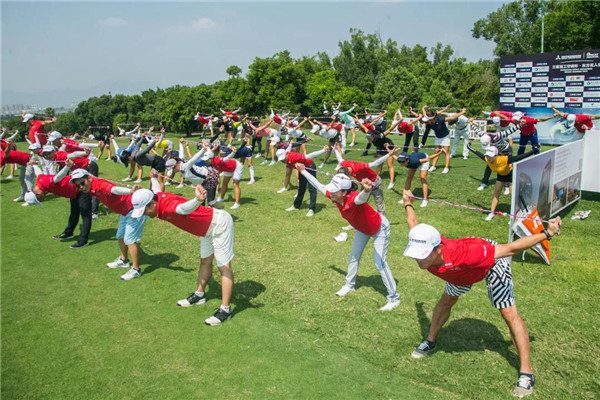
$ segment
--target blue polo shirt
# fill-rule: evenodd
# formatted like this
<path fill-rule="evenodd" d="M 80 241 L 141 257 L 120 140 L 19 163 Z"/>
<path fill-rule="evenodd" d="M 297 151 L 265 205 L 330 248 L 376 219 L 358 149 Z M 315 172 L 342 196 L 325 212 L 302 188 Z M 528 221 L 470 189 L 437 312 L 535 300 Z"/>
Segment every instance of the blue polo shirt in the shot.
<path fill-rule="evenodd" d="M 428 157 L 428 155 L 427 154 L 420 152 L 414 152 L 409 155 L 407 168 L 412 169 L 416 169 L 418 168 L 423 164 L 419 161 Z"/>
<path fill-rule="evenodd" d="M 450 134 L 450 132 L 447 126 L 446 127 L 445 119 L 446 119 L 444 115 L 437 115 L 435 119 L 435 121 L 430 124 L 430 128 L 434 131 L 436 137 L 439 138 L 443 138 Z"/>

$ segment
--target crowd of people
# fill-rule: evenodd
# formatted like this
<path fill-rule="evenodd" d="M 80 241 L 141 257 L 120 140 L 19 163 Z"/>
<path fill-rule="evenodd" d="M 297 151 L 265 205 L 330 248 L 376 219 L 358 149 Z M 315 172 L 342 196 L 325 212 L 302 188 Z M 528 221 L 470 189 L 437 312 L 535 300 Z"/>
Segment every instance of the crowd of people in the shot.
<path fill-rule="evenodd" d="M 463 139 L 462 156 L 466 160 L 472 152 L 486 163 L 479 190 L 487 188 L 492 171 L 497 174 L 491 206 L 485 221 L 493 219 L 501 193 L 510 194 L 512 178 L 512 163 L 540 152 L 535 123 L 553 118 L 561 120 L 566 126 L 585 133 L 600 116 L 565 114 L 557 110 L 543 118 L 531 118 L 519 112 L 492 111 L 487 122 L 496 129 L 484 129 L 481 121 L 467 116 L 468 109 L 449 114 L 449 107 L 437 108 L 424 106 L 419 114 L 410 108 L 410 118 L 405 118 L 399 109 L 388 122 L 387 111 L 359 110 L 357 103 L 343 109 L 339 104 L 316 118 L 273 111 L 264 119 L 239 114 L 241 110 L 220 110 L 220 116 L 199 113 L 194 116 L 203 135 L 197 141 L 168 139 L 163 127 L 156 135 L 153 127 L 144 128 L 138 123 L 129 131 L 119 126 L 113 135 L 108 127 L 88 136 L 75 134 L 68 138 L 56 131 L 45 132 L 56 119 L 38 120 L 31 114 L 23 114 L 23 120 L 28 126 L 28 152 L 18 151 L 14 141 L 19 134 L 1 130 L 0 167 L 10 166 L 9 179 L 19 170 L 20 196 L 13 200 L 26 206 L 39 205 L 48 193 L 69 199 L 69 216 L 66 227 L 54 240 L 72 239 L 81 219 L 80 233 L 72 249 L 87 247 L 93 220 L 98 218 L 99 203 L 119 216 L 117 233 L 119 257 L 105 265 L 109 268 L 126 268 L 120 279 L 127 281 L 143 276 L 139 261 L 139 246 L 148 217 L 166 221 L 200 239 L 200 266 L 195 291 L 176 303 L 183 308 L 206 303 L 205 288 L 211 276 L 214 260 L 221 275 L 221 306 L 204 323 L 218 326 L 232 317 L 230 303 L 233 293 L 234 222 L 230 214 L 223 209 L 230 181 L 233 187 L 233 210 L 244 206 L 241 195 L 245 169 L 249 171 L 248 186 L 256 183 L 253 161 L 262 158 L 263 169 L 284 163 L 283 186 L 276 193 L 288 192 L 292 178 L 298 181 L 298 191 L 288 213 L 304 207 L 304 194 L 309 191 L 308 217 L 315 216 L 318 191 L 331 201 L 355 233 L 345 283 L 335 294 L 342 297 L 355 291 L 359 263 L 364 249 L 372 237 L 375 266 L 387 290 L 386 303 L 379 310 L 390 311 L 401 305 L 396 282 L 386 261 L 391 223 L 387 220 L 382 169 L 388 167 L 388 191 L 395 187 L 396 167 L 408 168 L 399 204 L 405 208 L 409 234 L 405 256 L 415 259 L 419 267 L 444 280 L 447 285 L 434 311 L 429 334 L 411 355 L 420 358 L 434 351 L 438 334 L 459 297 L 469 291 L 471 285 L 485 279 L 491 304 L 499 309 L 508 326 L 520 359 L 518 380 L 514 393 L 520 397 L 531 394 L 535 381 L 529 359 L 529 340 L 526 328 L 517 311 L 514 298 L 510 257 L 558 234 L 561 226 L 560 218 L 552 219 L 543 232 L 504 245 L 478 238 L 451 239 L 443 237 L 434 226 L 417 223 L 413 179 L 418 170 L 422 194 L 420 207 L 428 207 L 430 191 L 427 176 L 437 170 L 437 161 L 444 160 L 443 175 L 451 172 L 451 162 Z M 98 163 L 106 152 L 106 160 L 123 165 L 127 174 L 123 182 L 135 181 L 133 186 L 101 178 Z M 194 192 L 190 199 L 168 192 L 169 185 L 194 187 Z M 347 160 L 345 156 L 360 143 L 366 144 L 360 157 L 370 158 L 369 162 Z M 328 164 L 335 167 L 335 174 L 326 185 L 321 183 L 317 174 Z M 150 176 L 150 188 L 141 188 L 145 167 Z M 520 133 L 517 155 L 512 155 L 514 133 Z M 434 147 L 427 147 L 428 134 L 434 133 Z M 394 144 L 393 136 L 404 136 L 404 144 Z M 318 137 L 326 140 L 325 146 L 310 143 Z M 129 142 L 120 147 L 117 140 Z M 372 195 L 375 207 L 368 203 Z"/>

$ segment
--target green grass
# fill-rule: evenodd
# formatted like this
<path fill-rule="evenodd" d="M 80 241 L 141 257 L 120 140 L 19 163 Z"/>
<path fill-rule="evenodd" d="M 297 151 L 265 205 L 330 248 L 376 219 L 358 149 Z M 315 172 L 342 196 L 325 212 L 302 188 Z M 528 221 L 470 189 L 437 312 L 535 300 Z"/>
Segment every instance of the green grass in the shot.
<path fill-rule="evenodd" d="M 104 211 L 91 230 L 91 246 L 78 251 L 69 250 L 69 244 L 50 239 L 64 228 L 68 213 L 68 200 L 47 196 L 43 208 L 21 207 L 12 202 L 19 190 L 17 181 L 1 180 L 2 396 L 7 399 L 72 399 L 293 398 L 494 399 L 511 397 L 518 361 L 506 327 L 498 312 L 489 305 L 484 283 L 480 283 L 458 303 L 439 337 L 439 351 L 428 359 L 412 360 L 409 355 L 427 332 L 432 311 L 443 290 L 443 282 L 402 256 L 407 234 L 403 208 L 396 204 L 407 171 L 397 167 L 397 190 L 384 192 L 393 234 L 387 258 L 398 284 L 402 306 L 386 314 L 376 310 L 385 303 L 384 287 L 374 266 L 371 247 L 363 254 L 357 291 L 340 300 L 334 294 L 342 285 L 352 241 L 337 243 L 332 240 L 346 224 L 335 207 L 319 193 L 317 215 L 307 220 L 304 210 L 286 214 L 296 190 L 276 195 L 283 182 L 284 165 L 269 167 L 256 165 L 257 183 L 249 186 L 242 182 L 242 207 L 230 213 L 235 216 L 235 289 L 233 299 L 234 319 L 220 327 L 207 327 L 202 323 L 221 303 L 218 271 L 209 285 L 207 305 L 182 309 L 175 304 L 194 290 L 199 259 L 199 240 L 164 221 L 148 220 L 143 237 L 141 263 L 144 277 L 128 282 L 118 280 L 124 270 L 108 270 L 104 264 L 118 256 L 115 235 L 117 216 Z M 543 265 L 533 254 L 513 261 L 517 304 L 530 333 L 532 360 L 537 382 L 534 395 L 538 399 L 590 398 L 599 397 L 600 344 L 598 332 L 600 286 L 597 263 L 600 205 L 598 196 L 590 196 L 564 213 L 563 236 L 552 241 L 552 266 Z M 432 203 L 425 209 L 416 208 L 420 221 L 435 225 L 446 237 L 481 236 L 506 242 L 507 219 L 499 217 L 484 223 L 484 215 Z M 450 174 L 430 173 L 431 197 L 488 208 L 492 190 L 475 191 L 484 168 L 482 160 L 452 159 Z M 101 177 L 117 180 L 126 176 L 124 167 L 100 160 Z M 585 221 L 570 221 L 573 211 L 591 209 L 593 214 Z M 499 210 L 509 211 L 508 198 L 503 196 Z M 191 197 L 192 189 L 167 189 Z M 358 152 L 351 152 L 350 159 L 361 159 Z M 332 160 L 325 171 L 333 171 Z"/>

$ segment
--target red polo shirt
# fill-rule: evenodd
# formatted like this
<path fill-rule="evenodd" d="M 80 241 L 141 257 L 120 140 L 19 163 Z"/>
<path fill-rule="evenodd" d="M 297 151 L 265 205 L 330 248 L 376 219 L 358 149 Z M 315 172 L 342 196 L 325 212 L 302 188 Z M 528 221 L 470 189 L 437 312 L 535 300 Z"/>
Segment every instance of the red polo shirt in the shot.
<path fill-rule="evenodd" d="M 204 236 L 208 230 L 213 216 L 213 209 L 211 208 L 200 206 L 193 212 L 187 215 L 179 215 L 176 211 L 177 206 L 188 201 L 186 198 L 170 193 L 163 192 L 158 194 L 158 198 L 156 211 L 158 218 L 167 221 L 181 229 L 196 236 Z"/>
<path fill-rule="evenodd" d="M 21 165 L 26 166 L 30 159 L 30 155 L 31 154 L 12 150 L 7 158 L 4 152 L 5 151 L 0 151 L 0 166 L 4 166 L 7 163 L 11 164 L 13 163 Z"/>
<path fill-rule="evenodd" d="M 38 175 L 36 185 L 41 190 L 46 193 L 51 193 L 61 197 L 65 197 L 70 199 L 74 199 L 77 197 L 78 193 L 76 186 L 70 183 L 71 176 L 65 176 L 62 180 L 57 183 L 54 183 L 54 179 L 55 175 Z"/>
<path fill-rule="evenodd" d="M 77 157 L 72 159 L 74 164 L 71 168 L 71 171 L 81 168 L 86 169 L 90 161 L 88 157 Z M 69 153 L 62 151 L 57 151 L 55 157 L 55 161 L 63 168 L 68 157 Z"/>
<path fill-rule="evenodd" d="M 234 172 L 237 166 L 237 164 L 236 160 L 231 159 L 228 161 L 224 161 L 222 158 L 218 157 L 214 157 L 212 163 L 213 166 L 217 171 L 222 172 Z"/>
<path fill-rule="evenodd" d="M 540 121 L 539 120 L 535 118 L 527 117 L 524 116 L 520 119 L 525 122 L 525 124 L 521 126 L 520 131 L 521 131 L 521 135 L 526 136 L 530 136 L 535 133 L 536 129 L 535 124 Z"/>
<path fill-rule="evenodd" d="M 452 284 L 460 286 L 469 286 L 484 279 L 486 274 L 495 264 L 495 246 L 484 239 L 478 238 L 448 239 L 441 236 L 442 250 L 442 254 L 444 262 L 444 266 L 429 266 L 428 271 L 433 274 Z"/>
<path fill-rule="evenodd" d="M 352 191 L 345 197 L 343 205 L 336 202 L 332 201 L 338 208 L 342 217 L 348 221 L 357 231 L 369 236 L 374 235 L 380 229 L 381 223 L 381 215 L 370 206 L 367 202 L 359 205 L 355 204 L 354 200 L 359 193 L 360 192 Z M 331 199 L 331 195 L 329 191 L 326 191 L 325 196 Z"/>
<path fill-rule="evenodd" d="M 356 178 L 357 180 L 362 181 L 362 179 L 367 178 L 373 182 L 374 182 L 378 175 L 370 168 L 368 163 L 355 162 L 346 160 L 341 163 L 341 167 L 352 168 L 352 176 Z"/>
<path fill-rule="evenodd" d="M 111 192 L 112 187 L 117 186 L 113 183 L 104 179 L 92 177 L 90 194 L 94 196 L 108 208 L 113 212 L 124 216 L 128 214 L 133 207 L 131 201 L 131 195 L 113 195 Z"/>
<path fill-rule="evenodd" d="M 591 116 L 587 115 L 575 114 L 576 118 L 574 125 L 578 132 L 583 133 L 587 132 L 585 131 L 587 130 L 582 127 L 585 126 L 589 129 L 593 129 L 593 121 L 591 120 Z"/>
<path fill-rule="evenodd" d="M 32 120 L 29 130 L 29 138 L 32 143 L 36 143 L 36 133 L 42 146 L 47 143 L 47 138 L 43 124 L 43 122 L 38 120 Z"/>
<path fill-rule="evenodd" d="M 288 154 L 287 152 L 287 157 L 286 166 L 289 168 L 294 169 L 296 163 L 300 163 L 305 165 L 306 167 L 310 167 L 314 164 L 312 159 L 306 159 L 306 157 L 302 154 L 295 152 L 289 152 Z"/>

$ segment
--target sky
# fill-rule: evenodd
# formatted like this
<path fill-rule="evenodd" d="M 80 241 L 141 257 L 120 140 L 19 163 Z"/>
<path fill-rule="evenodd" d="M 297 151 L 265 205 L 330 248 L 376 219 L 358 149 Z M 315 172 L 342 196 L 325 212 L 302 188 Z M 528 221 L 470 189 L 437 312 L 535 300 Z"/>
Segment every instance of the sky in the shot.
<path fill-rule="evenodd" d="M 433 47 L 438 41 L 455 48 L 455 55 L 473 61 L 492 58 L 494 44 L 471 36 L 472 23 L 501 7 L 502 2 L 460 2 L 456 1 L 434 2 L 288 2 L 64 2 L 2 1 L 0 6 L 2 38 L 2 104 L 21 102 L 46 106 L 58 106 L 108 92 L 131 94 L 150 88 L 209 83 L 228 78 L 225 70 L 231 65 L 238 65 L 245 74 L 255 57 L 268 57 L 282 50 L 289 50 L 294 58 L 314 55 L 319 51 L 325 51 L 332 57 L 338 53 L 338 42 L 350 39 L 349 28 L 358 28 L 367 33 L 379 33 L 384 41 L 390 38 L 400 45 Z"/>

